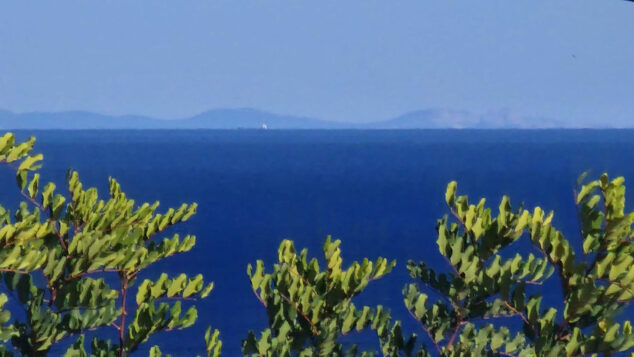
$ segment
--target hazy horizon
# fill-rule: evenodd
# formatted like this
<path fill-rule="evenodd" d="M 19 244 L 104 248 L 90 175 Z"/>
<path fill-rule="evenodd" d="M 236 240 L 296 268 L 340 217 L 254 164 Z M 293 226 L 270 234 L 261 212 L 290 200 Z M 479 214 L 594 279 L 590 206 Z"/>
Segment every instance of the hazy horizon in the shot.
<path fill-rule="evenodd" d="M 362 123 L 350 121 L 346 122 L 331 121 L 314 118 L 267 112 L 252 108 L 223 108 L 203 112 L 186 118 L 164 119 L 147 116 L 130 115 L 112 116 L 86 111 L 34 112 L 16 113 L 0 109 L 0 128 L 9 130 L 24 129 L 33 130 L 40 129 L 44 130 L 57 129 L 70 130 L 91 129 L 256 129 L 268 128 L 273 129 L 620 129 L 634 129 L 634 123 L 627 125 L 610 124 L 588 125 L 577 123 L 567 123 L 553 118 L 531 117 L 522 116 L 509 111 L 501 111 L 497 113 L 480 114 L 471 112 L 440 109 L 426 109 L 402 114 L 398 116 L 377 121 Z"/>

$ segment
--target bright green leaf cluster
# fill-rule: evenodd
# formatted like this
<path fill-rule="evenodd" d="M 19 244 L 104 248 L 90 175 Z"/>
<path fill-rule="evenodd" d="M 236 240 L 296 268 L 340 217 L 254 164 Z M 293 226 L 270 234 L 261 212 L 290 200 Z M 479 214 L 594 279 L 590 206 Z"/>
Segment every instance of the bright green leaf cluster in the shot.
<path fill-rule="evenodd" d="M 206 357 L 219 357 L 221 354 L 222 342 L 219 338 L 219 331 L 217 330 L 212 331 L 211 326 L 207 328 L 205 335 Z"/>
<path fill-rule="evenodd" d="M 553 212 L 546 214 L 539 206 L 531 211 L 522 209 L 512 210 L 509 198 L 504 196 L 495 217 L 482 198 L 477 205 L 469 204 L 467 196 L 458 196 L 456 182 L 448 184 L 445 198 L 451 215 L 438 220 L 438 248 L 452 269 L 447 273 L 438 273 L 423 263 L 408 262 L 409 274 L 419 281 L 404 288 L 405 305 L 412 315 L 419 321 L 437 353 L 443 356 L 572 356 L 615 353 L 631 350 L 634 346 L 631 321 L 622 321 L 622 312 L 634 300 L 634 235 L 632 231 L 634 213 L 625 213 L 625 189 L 623 177 L 611 180 L 604 174 L 600 179 L 582 185 L 584 177 L 580 178 L 576 197 L 584 254 L 580 256 L 560 231 L 553 227 Z M 543 307 L 540 290 L 546 280 L 557 279 L 564 299 L 561 306 Z M 525 236 L 541 256 L 516 254 L 506 260 L 502 250 Z M 400 331 L 391 333 L 389 344 L 400 353 L 427 355 L 427 349 L 405 348 Z M 478 321 L 504 321 L 503 318 L 518 318 L 523 324 L 523 330 L 513 335 L 505 325 L 483 324 Z M 440 297 L 433 302 L 431 296 Z"/>
<path fill-rule="evenodd" d="M 197 204 L 187 204 L 158 213 L 159 202 L 138 204 L 127 197 L 116 180 L 109 179 L 109 197 L 102 200 L 95 188 L 84 188 L 77 172 L 69 171 L 64 195 L 58 192 L 55 183 L 40 185 L 40 174 L 33 172 L 41 166 L 42 154 L 31 154 L 35 139 L 17 144 L 12 133 L 0 137 L 0 162 L 15 169 L 19 191 L 26 200 L 13 215 L 0 206 L 0 269 L 5 287 L 16 296 L 16 302 L 26 310 L 25 320 L 10 324 L 9 311 L 0 310 L 0 340 L 10 340 L 14 350 L 23 355 L 44 355 L 56 344 L 65 339 L 75 338 L 66 356 L 87 356 L 84 346 L 84 333 L 102 328 L 115 329 L 119 335 L 118 344 L 93 337 L 90 354 L 96 356 L 124 356 L 134 351 L 154 333 L 190 327 L 197 318 L 197 310 L 190 302 L 207 297 L 214 284 L 206 284 L 201 274 L 189 279 L 185 273 L 171 279 L 164 274 L 156 281 L 145 280 L 134 290 L 139 274 L 150 265 L 165 258 L 192 250 L 196 237 L 174 235 L 157 240 L 166 229 L 189 219 L 196 212 Z M 7 302 L 7 295 L 0 295 L 0 308 Z M 117 278 L 118 284 L 104 277 L 109 274 Z M 136 304 L 128 297 L 136 293 Z M 5 347 L 0 355 L 11 355 Z M 213 350 L 219 350 L 217 338 Z"/>
<path fill-rule="evenodd" d="M 407 269 L 416 282 L 403 288 L 404 305 L 421 326 L 427 344 L 421 344 L 415 334 L 404 336 L 400 321 L 392 321 L 389 311 L 381 306 L 356 307 L 353 301 L 371 282 L 388 274 L 396 264 L 383 258 L 354 262 L 344 269 L 339 240 L 327 239 L 323 247 L 324 262 L 308 258 L 306 249 L 297 254 L 293 242 L 284 240 L 278 250 L 278 261 L 269 272 L 261 260 L 246 269 L 254 294 L 266 309 L 269 327 L 258 334 L 251 332 L 241 345 L 244 356 L 374 356 L 372 351 L 359 352 L 357 346 L 344 346 L 340 338 L 350 333 L 371 330 L 376 333 L 383 356 L 558 356 L 609 355 L 634 349 L 634 338 L 631 323 L 623 314 L 634 299 L 634 212 L 626 212 L 624 178 L 611 179 L 606 175 L 585 184 L 585 173 L 578 181 L 575 197 L 579 219 L 580 249 L 576 249 L 553 224 L 554 214 L 537 207 L 531 210 L 512 208 L 509 197 L 504 197 L 494 214 L 483 199 L 472 205 L 466 196 L 457 194 L 457 182 L 449 183 L 445 196 L 450 214 L 438 220 L 436 244 L 450 269 L 440 273 L 423 263 L 408 262 Z M 16 144 L 13 134 L 0 136 L 0 163 L 15 169 L 19 192 L 25 199 L 13 213 L 0 206 L 0 275 L 7 294 L 0 294 L 0 342 L 11 344 L 11 348 L 0 344 L 0 356 L 24 355 L 43 356 L 64 339 L 72 341 L 64 356 L 122 357 L 134 352 L 155 333 L 191 327 L 199 314 L 192 302 L 209 296 L 214 284 L 205 282 L 202 276 L 161 274 L 157 279 L 139 279 L 144 269 L 161 260 L 193 249 L 195 236 L 161 236 L 167 229 L 190 218 L 196 212 L 197 204 L 186 204 L 158 213 L 159 202 L 138 204 L 127 197 L 116 180 L 109 179 L 109 197 L 102 199 L 95 188 L 84 188 L 77 172 L 69 171 L 66 186 L 61 194 L 53 183 L 41 184 L 39 170 L 43 156 L 31 153 L 35 139 Z M 206 357 L 220 357 L 222 346 L 218 330 L 207 329 L 204 337 Z M 540 293 L 546 285 L 561 288 L 562 305 L 546 306 Z M 115 328 L 119 341 L 103 341 L 98 334 L 91 336 L 90 353 L 86 349 L 86 332 Z M 534 253 L 521 254 L 510 251 L 520 239 L 533 246 Z M 13 316 L 6 306 L 20 305 L 26 313 Z M 521 331 L 511 332 L 509 318 L 522 325 Z M 159 346 L 150 348 L 150 357 L 163 356 Z"/>
<path fill-rule="evenodd" d="M 243 351 L 244 355 L 267 356 L 353 356 L 358 353 L 355 345 L 345 351 L 337 339 L 353 331 L 361 331 L 368 328 L 387 334 L 388 323 L 390 319 L 389 312 L 384 310 L 382 306 L 357 308 L 351 300 L 363 291 L 369 282 L 380 278 L 391 271 L 395 263 L 379 257 L 374 263 L 366 259 L 360 263 L 354 262 L 347 268 L 343 269 L 339 240 L 332 241 L 329 236 L 323 246 L 326 268 L 321 269 L 316 258 L 308 260 L 305 248 L 298 255 L 292 242 L 288 240 L 282 242 L 278 251 L 278 262 L 271 273 L 266 273 L 263 261 L 257 261 L 255 268 L 249 264 L 247 271 L 254 293 L 267 310 L 270 328 L 263 330 L 258 338 L 252 332 L 243 343 Z"/>
<path fill-rule="evenodd" d="M 17 332 L 14 326 L 10 325 L 7 325 L 11 319 L 11 315 L 10 311 L 4 309 L 5 304 L 8 302 L 8 298 L 6 294 L 0 294 L 0 341 L 5 342 L 12 338 Z"/>

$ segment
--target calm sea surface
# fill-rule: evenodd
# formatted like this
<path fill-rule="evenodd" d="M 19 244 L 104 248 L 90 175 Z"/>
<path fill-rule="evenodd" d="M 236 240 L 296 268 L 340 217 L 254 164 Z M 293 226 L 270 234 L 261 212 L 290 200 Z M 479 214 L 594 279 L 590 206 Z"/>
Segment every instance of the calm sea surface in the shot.
<path fill-rule="evenodd" d="M 190 233 L 198 236 L 194 252 L 167 260 L 145 275 L 153 278 L 161 268 L 173 273 L 202 273 L 217 285 L 209 299 L 199 303 L 199 320 L 194 328 L 155 336 L 149 343 L 161 343 L 164 352 L 180 355 L 203 354 L 203 331 L 208 324 L 220 329 L 226 357 L 239 355 L 240 342 L 250 329 L 261 330 L 267 323 L 265 311 L 252 294 L 245 270 L 247 264 L 261 258 L 269 265 L 275 261 L 278 243 L 285 238 L 293 238 L 298 248 L 307 247 L 310 255 L 322 257 L 321 246 L 327 234 L 341 239 L 344 264 L 355 259 L 382 256 L 398 260 L 395 272 L 372 284 L 358 300 L 358 304 L 388 305 L 397 319 L 404 320 L 407 331 L 421 333 L 402 305 L 401 288 L 410 281 L 404 266 L 408 259 L 424 260 L 438 269 L 447 269 L 436 248 L 435 221 L 446 213 L 443 194 L 450 179 L 459 181 L 459 191 L 470 195 L 473 200 L 486 196 L 491 207 L 496 208 L 502 195 L 510 195 L 513 203 L 532 207 L 536 205 L 556 212 L 555 224 L 578 246 L 579 242 L 572 191 L 577 175 L 590 168 L 595 176 L 607 170 L 612 176 L 623 175 L 634 185 L 634 131 L 266 131 L 236 130 L 232 131 L 59 131 L 17 132 L 20 137 L 37 136 L 36 151 L 44 154 L 43 181 L 54 181 L 62 185 L 67 168 L 78 169 L 85 186 L 96 186 L 106 195 L 108 176 L 117 178 L 129 196 L 140 202 L 159 200 L 164 209 L 185 202 L 199 202 L 198 214 L 177 229 L 178 233 Z M 1 203 L 14 208 L 20 197 L 14 193 L 15 178 L 3 168 L 0 181 L 2 185 Z M 367 335 L 349 338 L 367 344 Z M 518 244 L 515 248 L 528 254 L 528 245 Z M 631 188 L 627 193 L 630 204 L 634 203 Z M 547 297 L 556 304 L 556 293 Z"/>

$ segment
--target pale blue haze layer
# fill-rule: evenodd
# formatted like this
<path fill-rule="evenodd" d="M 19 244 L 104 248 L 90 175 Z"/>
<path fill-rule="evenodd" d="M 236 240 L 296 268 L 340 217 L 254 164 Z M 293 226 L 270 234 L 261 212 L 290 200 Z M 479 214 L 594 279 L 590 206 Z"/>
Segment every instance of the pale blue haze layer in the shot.
<path fill-rule="evenodd" d="M 117 115 L 137 114 L 163 118 L 184 118 L 210 109 L 250 107 L 277 113 L 347 122 L 367 122 L 387 119 L 412 111 L 430 108 L 461 110 L 483 114 L 506 109 L 521 116 L 553 118 L 574 126 L 625 125 L 634 122 L 634 65 L 634 47 L 632 43 L 634 4 L 623 0 L 534 0 L 426 1 L 408 0 L 396 2 L 351 0 L 345 2 L 329 0 L 309 2 L 267 1 L 125 1 L 89 2 L 77 0 L 39 1 L 37 5 L 11 0 L 0 3 L 0 108 L 17 112 L 82 110 Z"/>

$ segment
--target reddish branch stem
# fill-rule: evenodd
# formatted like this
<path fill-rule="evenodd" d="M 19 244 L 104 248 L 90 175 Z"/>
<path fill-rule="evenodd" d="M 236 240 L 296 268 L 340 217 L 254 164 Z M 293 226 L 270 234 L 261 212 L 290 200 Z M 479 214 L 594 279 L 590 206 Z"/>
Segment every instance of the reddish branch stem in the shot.
<path fill-rule="evenodd" d="M 62 235 L 58 229 L 56 225 L 56 221 L 54 221 L 48 213 L 43 207 L 41 204 L 31 197 L 28 194 L 21 190 L 20 192 L 23 197 L 24 197 L 35 206 L 43 213 L 48 215 L 47 216 L 49 217 L 48 221 L 52 227 L 55 233 L 58 237 L 60 242 L 60 244 L 64 250 L 65 251 L 67 251 L 67 247 L 66 243 L 65 243 Z"/>
<path fill-rule="evenodd" d="M 267 307 L 267 304 L 266 303 L 256 291 L 257 290 L 253 290 L 253 292 L 256 297 L 264 307 Z"/>
<path fill-rule="evenodd" d="M 65 279 L 67 283 L 68 282 L 83 276 L 93 274 L 107 272 L 113 272 L 120 273 L 120 269 L 111 269 L 103 268 L 105 269 L 101 269 L 89 271 L 84 272 L 69 276 Z"/>
<path fill-rule="evenodd" d="M 279 292 L 279 296 L 281 297 L 290 305 L 308 322 L 312 329 L 314 334 L 318 336 L 319 332 L 314 324 L 306 314 L 295 304 L 287 297 Z"/>
<path fill-rule="evenodd" d="M 29 274 L 29 272 L 17 270 L 16 269 L 12 269 L 2 268 L 1 270 L 0 268 L 0 272 L 6 272 L 18 274 Z"/>
<path fill-rule="evenodd" d="M 122 279 L 122 285 L 120 290 L 121 298 L 122 309 L 120 322 L 118 330 L 119 330 L 120 349 L 119 354 L 120 357 L 124 357 L 125 355 L 124 340 L 125 342 L 125 322 L 127 313 L 126 308 L 126 301 L 128 285 L 129 279 L 128 281 L 128 276 L 122 273 L 123 278 Z"/>
<path fill-rule="evenodd" d="M 447 344 L 448 349 L 453 350 L 453 347 L 454 341 L 460 329 L 466 322 L 462 321 L 459 321 L 459 322 L 456 326 Z"/>
<path fill-rule="evenodd" d="M 514 312 L 515 314 L 519 315 L 526 325 L 528 325 L 534 332 L 535 330 L 535 328 L 531 324 L 524 314 L 512 306 L 506 301 L 503 301 L 504 305 L 510 310 Z"/>
<path fill-rule="evenodd" d="M 412 312 L 408 310 L 408 312 L 415 320 L 419 322 L 422 328 L 434 345 L 439 355 L 442 355 L 442 350 L 441 348 L 434 338 L 431 333 L 427 328 Z"/>

